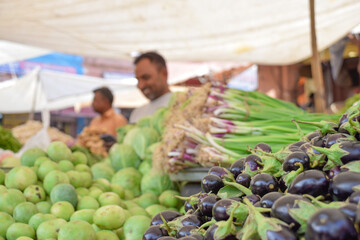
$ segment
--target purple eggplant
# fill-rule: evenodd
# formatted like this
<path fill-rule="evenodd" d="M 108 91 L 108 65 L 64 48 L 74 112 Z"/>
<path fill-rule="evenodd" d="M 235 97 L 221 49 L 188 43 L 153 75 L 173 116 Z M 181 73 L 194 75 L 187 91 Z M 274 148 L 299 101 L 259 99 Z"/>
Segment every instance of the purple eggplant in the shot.
<path fill-rule="evenodd" d="M 326 138 L 326 140 L 324 146 L 327 148 L 329 148 L 336 143 L 341 142 L 339 141 L 350 140 L 355 140 L 353 136 L 347 134 L 341 133 L 335 133 L 333 134 L 329 134 Z"/>
<path fill-rule="evenodd" d="M 252 179 L 250 183 L 250 187 L 253 194 L 259 195 L 260 197 L 265 195 L 265 194 L 270 192 L 274 192 L 278 191 L 279 188 L 277 180 L 272 175 L 265 173 L 261 173 L 256 175 L 252 178 Z"/>
<path fill-rule="evenodd" d="M 346 164 L 352 161 L 359 160 L 360 158 L 360 142 L 356 141 L 342 141 L 332 145 L 328 150 L 328 148 L 312 147 L 316 150 L 326 155 L 327 155 L 328 159 L 335 163 L 335 165 L 341 165 Z"/>
<path fill-rule="evenodd" d="M 281 197 L 284 196 L 284 193 L 276 192 L 271 192 L 266 194 L 261 198 L 260 203 L 260 207 L 267 208 L 271 208 L 275 201 Z"/>
<path fill-rule="evenodd" d="M 293 152 L 299 149 L 301 146 L 302 145 L 307 142 L 305 141 L 299 141 L 294 143 L 293 143 L 289 145 L 288 144 L 288 149 L 292 152 Z"/>
<path fill-rule="evenodd" d="M 240 159 L 236 161 L 231 165 L 229 171 L 230 169 L 230 171 L 234 176 L 235 179 L 245 168 L 245 158 L 240 158 Z"/>
<path fill-rule="evenodd" d="M 255 154 L 249 154 L 249 155 L 245 157 L 245 161 L 249 161 L 250 160 L 258 162 L 261 162 L 261 160 L 260 156 L 259 156 Z"/>
<path fill-rule="evenodd" d="M 266 234 L 267 238 L 267 240 L 297 240 L 295 233 L 286 227 L 281 226 L 281 230 L 279 231 L 268 230 Z"/>
<path fill-rule="evenodd" d="M 353 223 L 338 209 L 332 208 L 324 208 L 319 210 L 314 214 L 311 217 L 307 222 L 307 227 L 305 236 L 307 240 L 324 240 L 322 239 L 331 240 L 347 240 L 354 239 L 354 240 L 358 239 L 356 230 Z"/>
<path fill-rule="evenodd" d="M 215 175 L 221 178 L 222 178 L 228 173 L 226 169 L 222 167 L 218 166 L 214 166 L 210 168 L 208 172 L 208 175 Z"/>
<path fill-rule="evenodd" d="M 357 205 L 352 203 L 351 203 L 349 203 L 344 206 L 340 207 L 339 210 L 343 213 L 344 213 L 354 224 L 356 219 Z"/>
<path fill-rule="evenodd" d="M 291 146 L 293 147 L 289 147 L 288 150 L 289 153 L 297 152 L 301 152 L 302 150 L 299 148 L 302 146 Z"/>
<path fill-rule="evenodd" d="M 308 169 L 309 167 L 309 157 L 305 152 L 301 151 L 296 151 L 298 152 L 293 152 L 288 155 L 285 159 L 283 163 L 282 167 L 284 171 L 289 172 L 295 170 L 296 170 L 301 166 L 297 165 L 299 163 L 303 165 L 304 169 Z"/>
<path fill-rule="evenodd" d="M 360 191 L 356 191 L 354 192 L 349 196 L 348 201 L 349 203 L 353 203 L 357 205 L 359 204 L 360 200 Z"/>
<path fill-rule="evenodd" d="M 347 199 L 354 191 L 352 188 L 355 186 L 360 185 L 360 173 L 353 172 L 349 171 L 345 172 L 343 172 L 335 176 L 331 182 L 330 183 L 330 193 L 335 200 L 339 200 L 342 201 Z"/>
<path fill-rule="evenodd" d="M 339 125 L 340 127 L 343 123 L 348 122 L 348 114 L 346 113 L 344 114 L 343 114 L 339 120 L 338 126 Z"/>
<path fill-rule="evenodd" d="M 342 172 L 340 166 L 336 166 L 332 168 L 331 168 L 328 173 L 329 174 L 327 174 L 330 180 L 334 178 L 335 176 Z"/>
<path fill-rule="evenodd" d="M 164 236 L 168 236 L 168 232 L 163 228 L 159 226 L 161 225 L 152 225 L 154 226 L 150 226 L 145 232 L 143 236 L 142 240 L 155 240 L 159 239 L 159 238 Z"/>
<path fill-rule="evenodd" d="M 254 205 L 261 200 L 261 197 L 257 195 L 253 194 L 249 195 L 242 197 L 247 199 Z"/>
<path fill-rule="evenodd" d="M 190 232 L 194 230 L 198 228 L 197 227 L 192 225 L 187 225 L 185 226 L 184 226 L 178 230 L 177 234 L 177 238 L 180 238 L 191 235 L 192 233 Z"/>
<path fill-rule="evenodd" d="M 245 165 L 246 163 L 249 167 L 251 171 L 256 171 L 262 167 L 260 166 L 262 165 L 258 164 L 262 162 L 260 157 L 259 156 L 254 154 L 252 154 L 248 155 L 245 159 Z"/>
<path fill-rule="evenodd" d="M 198 227 L 200 227 L 202 223 L 202 221 L 198 218 L 200 217 L 194 214 L 191 214 L 187 215 L 189 214 L 185 215 L 183 219 L 182 218 L 181 223 L 183 226 L 192 225 Z"/>
<path fill-rule="evenodd" d="M 360 105 L 359 101 L 357 101 L 350 107 L 346 110 L 346 111 L 341 117 L 339 121 L 339 125 L 343 124 L 344 123 L 349 121 L 349 119 L 352 119 L 352 121 L 359 122 L 360 120 L 359 109 Z"/>
<path fill-rule="evenodd" d="M 291 194 L 286 194 L 275 201 L 271 209 L 271 216 L 275 217 L 281 220 L 290 225 L 291 229 L 295 231 L 300 227 L 300 224 L 290 216 L 289 211 L 289 209 L 295 208 L 299 207 L 295 204 L 296 200 L 310 201 L 308 199 L 303 197 L 299 195 Z"/>
<path fill-rule="evenodd" d="M 338 129 L 338 133 L 348 134 L 349 135 L 354 135 L 352 136 L 356 135 L 357 132 L 356 131 L 353 127 L 349 122 L 344 122 L 346 123 L 341 124 Z"/>
<path fill-rule="evenodd" d="M 255 172 L 262 168 L 260 164 L 257 164 L 259 163 L 253 160 L 249 160 L 245 162 L 245 163 L 249 168 L 251 172 Z"/>
<path fill-rule="evenodd" d="M 312 147 L 311 143 L 304 143 L 300 148 L 300 152 L 303 152 L 309 156 L 316 155 L 320 155 L 321 153 L 314 149 Z"/>
<path fill-rule="evenodd" d="M 328 193 L 329 181 L 327 175 L 323 172 L 319 170 L 308 170 L 306 171 L 301 173 L 297 176 L 295 178 L 292 182 L 288 190 L 289 193 L 302 195 L 303 194 L 307 194 L 311 195 L 315 197 L 322 195 L 324 196 Z"/>
<path fill-rule="evenodd" d="M 257 150 L 257 149 L 262 151 L 265 152 L 271 153 L 272 152 L 271 148 L 268 144 L 264 143 L 259 143 L 255 145 L 254 149 Z"/>
<path fill-rule="evenodd" d="M 320 136 L 318 137 L 314 137 L 310 142 L 311 145 L 313 146 L 320 147 L 324 147 L 324 138 Z"/>
<path fill-rule="evenodd" d="M 198 234 L 196 235 L 192 234 L 184 237 L 178 238 L 176 239 L 183 240 L 204 240 L 204 237 Z"/>
<path fill-rule="evenodd" d="M 195 210 L 192 209 L 186 212 L 186 215 L 193 215 L 197 217 L 200 221 L 202 221 L 203 224 L 203 216 L 200 210 L 198 210 L 198 208 Z"/>
<path fill-rule="evenodd" d="M 249 174 L 245 173 L 242 173 L 238 175 L 235 180 L 237 183 L 242 185 L 248 188 L 249 188 L 251 180 L 251 176 Z"/>
<path fill-rule="evenodd" d="M 201 235 L 197 233 L 193 233 L 188 237 L 190 237 L 194 238 L 194 240 L 204 240 L 204 237 Z"/>
<path fill-rule="evenodd" d="M 193 210 L 197 209 L 197 204 L 193 207 L 190 202 L 186 201 L 185 200 L 184 206 L 185 212 L 188 212 L 189 210 Z"/>
<path fill-rule="evenodd" d="M 203 191 L 207 193 L 211 192 L 215 194 L 220 190 L 220 188 L 224 187 L 224 185 L 221 178 L 219 176 L 213 175 L 207 175 L 202 179 L 201 183 L 201 187 Z"/>
<path fill-rule="evenodd" d="M 218 229 L 218 226 L 215 222 L 215 224 L 211 225 L 208 229 L 205 234 L 205 240 L 215 240 L 215 236 L 214 236 L 217 229 Z M 221 240 L 235 240 L 237 239 L 234 235 L 230 234 L 228 235 L 224 238 Z"/>
<path fill-rule="evenodd" d="M 305 139 L 306 141 L 310 141 L 315 137 L 320 137 L 322 136 L 320 131 L 316 130 L 313 132 L 311 132 L 306 135 L 305 134 Z"/>
<path fill-rule="evenodd" d="M 359 121 L 358 117 L 360 116 L 356 117 L 356 121 L 354 121 L 355 119 L 354 117 L 352 121 L 350 121 L 346 122 L 340 125 L 338 131 L 340 133 L 342 133 L 350 135 L 354 137 L 358 140 L 359 140 L 359 135 L 358 131 L 360 122 Z"/>
<path fill-rule="evenodd" d="M 347 110 L 342 116 L 339 121 L 339 123 L 338 125 L 340 126 L 338 130 L 340 132 L 342 128 L 349 131 L 348 132 L 352 134 L 350 135 L 355 135 L 356 133 L 356 129 L 355 132 L 353 126 L 355 126 L 358 128 L 360 120 L 359 109 L 359 102 L 357 101 L 349 108 Z"/>
<path fill-rule="evenodd" d="M 212 217 L 212 211 L 213 207 L 218 200 L 220 200 L 221 199 L 217 196 L 213 194 L 210 195 L 202 199 L 199 204 L 199 208 L 201 213 L 205 216 Z"/>
<path fill-rule="evenodd" d="M 217 221 L 227 220 L 229 218 L 230 214 L 227 210 L 234 202 L 233 200 L 226 199 L 222 199 L 215 203 L 215 204 L 212 210 L 212 214 L 213 218 Z"/>
<path fill-rule="evenodd" d="M 162 219 L 161 220 L 161 215 L 167 222 L 171 221 L 180 216 L 182 216 L 182 214 L 176 211 L 171 210 L 167 210 L 159 213 L 154 216 L 151 221 L 151 225 L 160 225 L 164 223 Z"/>

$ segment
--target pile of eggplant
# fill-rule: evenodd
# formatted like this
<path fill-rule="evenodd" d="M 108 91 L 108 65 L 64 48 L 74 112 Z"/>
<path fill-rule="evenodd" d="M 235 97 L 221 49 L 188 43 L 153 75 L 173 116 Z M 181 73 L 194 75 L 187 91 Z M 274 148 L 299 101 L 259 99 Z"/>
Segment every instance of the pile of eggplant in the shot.
<path fill-rule="evenodd" d="M 252 154 L 238 160 L 232 164 L 230 168 L 225 168 L 218 166 L 212 167 L 201 182 L 203 192 L 187 197 L 179 197 L 185 201 L 183 214 L 173 211 L 162 212 L 154 217 L 150 227 L 143 236 L 143 240 L 158 239 L 162 240 L 179 239 L 187 240 L 202 239 L 210 240 L 255 239 L 306 239 L 310 240 L 325 239 L 360 239 L 360 175 L 360 102 L 350 108 L 340 119 L 338 123 L 328 122 L 306 122 L 318 127 L 318 130 L 301 137 L 300 141 L 294 143 L 277 152 L 273 153 L 267 143 L 259 143 L 251 150 Z M 302 121 L 294 119 L 294 124 Z"/>

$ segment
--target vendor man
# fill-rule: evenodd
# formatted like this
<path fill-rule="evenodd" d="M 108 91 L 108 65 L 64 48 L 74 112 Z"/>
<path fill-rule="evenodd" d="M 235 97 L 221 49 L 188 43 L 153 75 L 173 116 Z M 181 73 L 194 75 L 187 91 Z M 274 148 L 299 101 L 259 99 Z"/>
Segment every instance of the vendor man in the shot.
<path fill-rule="evenodd" d="M 121 115 L 116 113 L 112 107 L 113 99 L 113 95 L 109 88 L 105 87 L 97 89 L 93 91 L 94 95 L 92 106 L 95 112 L 99 113 L 100 115 L 94 118 L 90 123 L 89 127 L 94 128 L 98 128 L 105 129 L 106 133 L 116 137 L 116 129 L 123 126 L 127 124 L 127 121 L 125 117 Z"/>
<path fill-rule="evenodd" d="M 147 104 L 134 110 L 131 114 L 130 119 L 130 123 L 135 123 L 142 118 L 146 116 L 152 115 L 158 108 L 167 106 L 169 101 L 171 97 L 171 93 L 167 81 L 168 75 L 166 63 L 165 59 L 162 56 L 155 52 L 146 52 L 137 57 L 134 61 L 135 69 L 135 75 L 138 81 L 137 87 L 142 92 L 144 96 L 151 101 Z"/>

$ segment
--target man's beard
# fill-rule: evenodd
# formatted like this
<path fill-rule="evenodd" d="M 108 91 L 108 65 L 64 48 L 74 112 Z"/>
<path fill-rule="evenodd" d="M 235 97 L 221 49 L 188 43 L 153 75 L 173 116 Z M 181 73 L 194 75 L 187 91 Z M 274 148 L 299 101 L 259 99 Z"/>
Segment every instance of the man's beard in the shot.
<path fill-rule="evenodd" d="M 153 92 L 148 88 L 147 88 L 142 91 L 143 95 L 151 101 L 156 99 L 157 98 L 155 93 Z M 145 90 L 149 89 L 148 90 L 148 91 Z"/>

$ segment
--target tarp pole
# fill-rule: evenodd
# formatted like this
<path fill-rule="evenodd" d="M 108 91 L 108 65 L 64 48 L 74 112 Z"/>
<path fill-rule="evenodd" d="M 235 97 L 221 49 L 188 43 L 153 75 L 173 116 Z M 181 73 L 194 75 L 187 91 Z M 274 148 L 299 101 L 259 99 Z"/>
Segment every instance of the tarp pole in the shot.
<path fill-rule="evenodd" d="M 34 93 L 33 99 L 32 106 L 29 116 L 29 120 L 34 120 L 34 116 L 36 107 L 37 93 L 38 84 L 40 80 L 39 74 L 40 76 L 40 71 L 38 71 L 36 75 L 36 79 Z"/>
<path fill-rule="evenodd" d="M 310 8 L 310 16 L 311 22 L 310 20 L 311 30 L 311 41 L 312 53 L 311 64 L 312 78 L 313 78 L 316 89 L 315 94 L 314 92 L 315 98 L 315 111 L 318 112 L 325 112 L 326 110 L 326 104 L 323 75 L 321 64 L 317 47 L 316 29 L 315 26 L 316 26 L 315 21 L 315 7 L 314 0 L 309 0 Z"/>

